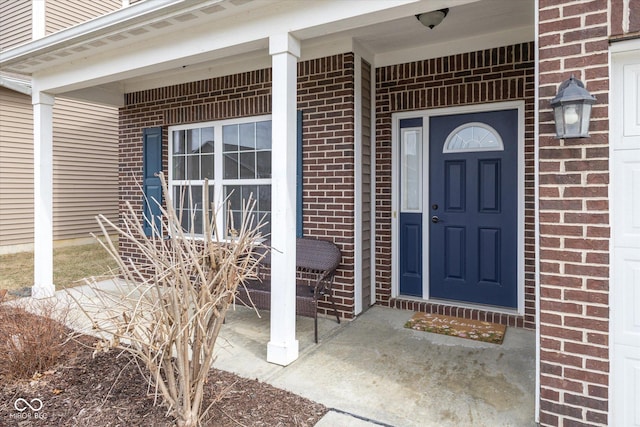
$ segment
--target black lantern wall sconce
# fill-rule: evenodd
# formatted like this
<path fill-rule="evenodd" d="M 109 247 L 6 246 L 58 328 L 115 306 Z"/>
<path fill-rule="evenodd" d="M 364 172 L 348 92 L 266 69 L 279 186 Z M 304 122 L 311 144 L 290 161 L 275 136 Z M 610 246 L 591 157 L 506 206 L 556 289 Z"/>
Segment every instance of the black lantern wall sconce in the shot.
<path fill-rule="evenodd" d="M 559 87 L 557 95 L 551 101 L 551 105 L 554 111 L 556 134 L 556 138 L 560 139 L 575 138 L 585 138 L 589 137 L 589 128 L 591 108 L 597 99 L 586 90 L 583 83 L 572 75 L 569 79 L 563 82 Z"/>

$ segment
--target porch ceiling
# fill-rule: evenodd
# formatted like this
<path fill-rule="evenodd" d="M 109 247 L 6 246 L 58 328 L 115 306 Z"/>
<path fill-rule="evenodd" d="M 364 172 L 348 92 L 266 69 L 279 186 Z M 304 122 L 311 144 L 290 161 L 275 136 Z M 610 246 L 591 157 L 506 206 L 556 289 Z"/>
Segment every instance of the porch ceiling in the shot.
<path fill-rule="evenodd" d="M 154 0 L 141 2 L 116 12 L 10 50 L 0 52 L 0 71 L 33 76 L 36 89 L 77 98 L 118 105 L 123 93 L 271 66 L 268 51 L 268 35 L 288 31 L 302 41 L 302 60 L 358 49 L 378 66 L 534 40 L 534 0 L 420 0 L 346 1 L 326 0 L 313 2 L 286 0 Z M 449 6 L 450 12 L 442 24 L 432 30 L 423 27 L 413 15 Z"/>
<path fill-rule="evenodd" d="M 397 63 L 394 58 L 410 57 L 416 60 L 492 47 L 533 40 L 535 36 L 535 5 L 533 0 L 481 0 L 460 5 L 450 4 L 446 6 L 450 8 L 449 13 L 442 23 L 432 30 L 421 25 L 413 15 L 332 35 L 330 37 L 351 37 L 367 50 L 375 55 L 377 67 Z"/>

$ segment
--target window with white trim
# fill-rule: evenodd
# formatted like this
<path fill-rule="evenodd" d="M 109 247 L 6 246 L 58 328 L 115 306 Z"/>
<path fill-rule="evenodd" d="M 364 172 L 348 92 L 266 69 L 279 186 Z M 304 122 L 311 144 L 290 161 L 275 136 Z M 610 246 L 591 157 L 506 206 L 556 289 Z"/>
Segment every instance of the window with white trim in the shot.
<path fill-rule="evenodd" d="M 176 209 L 182 209 L 182 221 L 184 229 L 198 235 L 203 234 L 204 183 L 207 178 L 209 182 L 208 200 L 216 207 L 228 200 L 223 209 L 212 210 L 209 205 L 209 213 L 218 215 L 216 222 L 227 230 L 231 228 L 239 228 L 242 214 L 243 201 L 252 197 L 256 202 L 254 210 L 254 222 L 264 218 L 264 224 L 260 231 L 265 235 L 270 234 L 271 194 L 271 116 L 254 117 L 169 127 L 169 184 Z"/>

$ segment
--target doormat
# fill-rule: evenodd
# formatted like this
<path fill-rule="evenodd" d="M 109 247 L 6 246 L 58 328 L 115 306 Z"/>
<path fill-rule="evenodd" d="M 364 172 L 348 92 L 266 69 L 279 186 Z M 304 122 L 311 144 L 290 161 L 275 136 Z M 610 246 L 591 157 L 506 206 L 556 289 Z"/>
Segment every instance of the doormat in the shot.
<path fill-rule="evenodd" d="M 506 330 L 506 326 L 494 323 L 467 319 L 437 314 L 417 312 L 410 320 L 405 323 L 406 328 L 469 339 L 491 343 L 502 344 Z"/>

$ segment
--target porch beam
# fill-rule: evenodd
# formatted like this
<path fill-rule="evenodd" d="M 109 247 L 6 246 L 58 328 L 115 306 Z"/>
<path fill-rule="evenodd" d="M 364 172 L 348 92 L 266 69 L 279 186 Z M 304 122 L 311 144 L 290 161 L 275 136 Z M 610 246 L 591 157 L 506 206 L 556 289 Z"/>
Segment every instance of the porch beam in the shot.
<path fill-rule="evenodd" d="M 34 90 L 32 95 L 34 136 L 34 284 L 32 288 L 32 295 L 36 298 L 43 298 L 53 296 L 55 292 L 55 287 L 53 283 L 53 107 L 55 98 L 47 93 Z"/>
<path fill-rule="evenodd" d="M 297 60 L 300 55 L 300 42 L 289 34 L 272 35 L 269 39 L 269 52 L 272 58 L 272 201 L 271 240 L 272 244 L 271 261 L 272 288 L 271 292 L 270 331 L 270 340 L 267 347 L 267 361 L 276 364 L 286 366 L 298 358 L 299 346 L 296 336 L 296 188 L 296 134 Z"/>

